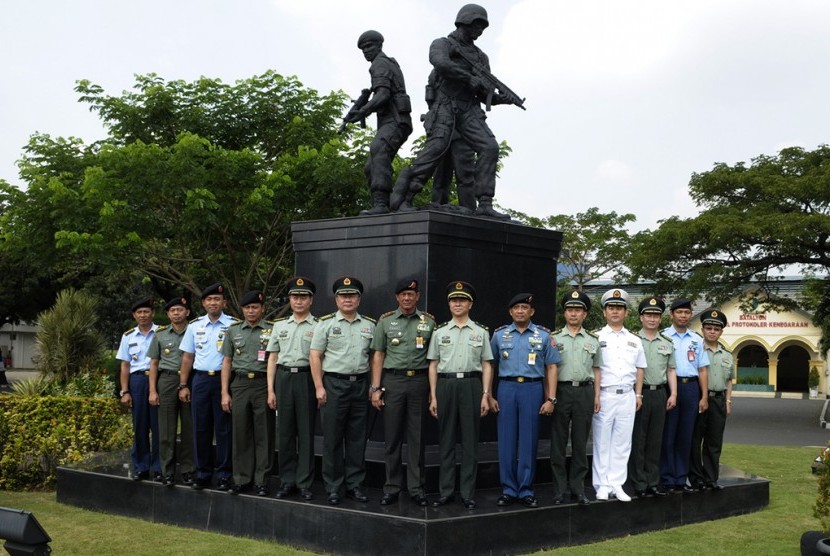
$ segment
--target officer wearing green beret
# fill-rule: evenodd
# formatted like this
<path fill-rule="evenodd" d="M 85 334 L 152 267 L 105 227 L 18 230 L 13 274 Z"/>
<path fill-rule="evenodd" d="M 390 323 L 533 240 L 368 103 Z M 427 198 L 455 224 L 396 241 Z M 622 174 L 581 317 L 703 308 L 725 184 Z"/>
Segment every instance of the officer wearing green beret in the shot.
<path fill-rule="evenodd" d="M 378 320 L 373 339 L 372 382 L 370 388 L 372 403 L 375 408 L 384 412 L 384 430 L 386 479 L 381 505 L 388 505 L 397 501 L 403 482 L 401 451 L 405 436 L 407 448 L 407 487 L 412 501 L 421 506 L 427 506 L 427 500 L 424 493 L 424 451 L 421 439 L 428 403 L 429 389 L 427 351 L 436 323 L 430 314 L 419 310 L 417 306 L 420 296 L 418 279 L 405 278 L 398 281 L 394 293 L 399 307 L 382 315 Z"/>
<path fill-rule="evenodd" d="M 318 406 L 321 412 L 323 436 L 323 476 L 329 505 L 340 504 L 340 488 L 345 482 L 346 496 L 363 504 L 369 500 L 362 490 L 362 484 L 365 477 L 365 457 L 368 399 L 369 351 L 375 328 L 375 321 L 358 313 L 363 286 L 356 277 L 345 276 L 336 280 L 332 286 L 338 311 L 321 318 L 314 330 L 310 350 L 310 363 Z"/>
<path fill-rule="evenodd" d="M 275 414 L 268 406 L 266 346 L 271 335 L 271 323 L 263 319 L 264 307 L 264 297 L 261 291 L 252 290 L 244 294 L 239 302 L 245 320 L 233 324 L 228 328 L 226 340 L 223 344 L 223 359 L 221 375 L 222 398 L 221 403 L 223 411 L 231 414 L 232 430 L 232 455 L 234 480 L 229 490 L 231 494 L 236 494 L 253 484 L 256 496 L 268 496 L 267 475 L 273 467 Z"/>
<path fill-rule="evenodd" d="M 442 506 L 454 501 L 456 431 L 460 429 L 461 443 L 460 491 L 462 502 L 467 510 L 477 507 L 474 498 L 477 470 L 477 453 L 480 429 L 480 418 L 488 414 L 491 408 L 492 364 L 493 356 L 487 328 L 471 320 L 469 314 L 476 296 L 474 286 L 462 281 L 450 282 L 447 288 L 447 298 L 452 319 L 436 328 L 426 356 L 429 361 L 430 413 L 438 419 L 439 433 L 440 468 L 439 473 L 440 497 L 432 506 Z"/>
<path fill-rule="evenodd" d="M 566 325 L 563 329 L 553 334 L 552 339 L 561 355 L 558 371 L 557 402 L 552 421 L 551 442 L 551 461 L 554 489 L 554 504 L 563 504 L 569 492 L 580 504 L 587 505 L 590 501 L 584 491 L 584 481 L 588 472 L 587 443 L 594 412 L 599 409 L 600 385 L 599 368 L 602 362 L 599 340 L 596 335 L 584 329 L 582 325 L 591 308 L 590 298 L 584 292 L 574 291 L 566 294 L 562 300 Z M 570 474 L 566 472 L 566 449 L 570 435 L 572 450 Z"/>
<path fill-rule="evenodd" d="M 182 402 L 178 396 L 178 387 L 180 383 L 180 368 L 182 356 L 179 346 L 187 327 L 190 312 L 188 299 L 181 297 L 169 300 L 164 308 L 170 322 L 170 326 L 161 326 L 157 328 L 147 353 L 150 358 L 150 387 L 149 404 L 158 407 L 159 417 L 159 449 L 164 485 L 169 487 L 175 484 L 176 463 L 180 466 L 182 482 L 188 485 L 192 484 L 192 475 L 195 470 L 193 463 L 193 423 L 190 403 Z M 179 422 L 181 427 L 181 440 L 177 446 L 176 439 Z"/>
<path fill-rule="evenodd" d="M 291 316 L 277 319 L 274 323 L 268 346 L 268 402 L 271 409 L 278 409 L 278 458 L 281 486 L 276 494 L 276 498 L 287 498 L 300 489 L 300 495 L 305 501 L 313 498 L 311 487 L 314 476 L 314 427 L 316 416 L 316 403 L 314 387 L 310 371 L 309 354 L 313 330 L 317 320 L 311 313 L 311 309 L 316 286 L 309 278 L 299 276 L 291 279 L 288 284 L 289 304 L 292 312 Z"/>
<path fill-rule="evenodd" d="M 707 411 L 699 415 L 695 425 L 692 441 L 692 452 L 689 477 L 693 488 L 719 490 L 723 488 L 718 482 L 719 474 L 719 461 L 722 449 L 724 429 L 732 407 L 732 385 L 736 376 L 733 355 L 719 340 L 727 323 L 727 317 L 720 311 L 710 307 L 701 314 L 702 329 L 704 340 L 704 346 L 709 356 L 708 393 L 709 405 Z"/>
<path fill-rule="evenodd" d="M 676 406 L 677 384 L 674 345 L 672 340 L 662 335 L 659 330 L 662 315 L 666 308 L 664 300 L 654 297 L 650 297 L 642 300 L 638 307 L 642 328 L 638 333 L 645 352 L 647 364 L 644 373 L 642 408 L 636 413 L 632 443 L 632 449 L 628 464 L 629 481 L 632 489 L 637 496 L 665 496 L 666 492 L 660 485 L 659 469 L 663 430 L 667 412 Z"/>

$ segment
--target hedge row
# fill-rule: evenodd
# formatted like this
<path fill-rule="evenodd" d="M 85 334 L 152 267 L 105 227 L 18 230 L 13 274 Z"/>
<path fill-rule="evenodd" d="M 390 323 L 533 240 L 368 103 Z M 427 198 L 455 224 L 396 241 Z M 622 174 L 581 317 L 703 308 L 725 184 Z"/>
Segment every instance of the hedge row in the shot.
<path fill-rule="evenodd" d="M 72 397 L 68 396 L 40 396 L 0 395 L 0 489 L 41 489 L 54 487 L 57 466 L 78 462 L 95 452 L 123 449 L 130 446 L 132 437 L 130 418 L 114 399 Z"/>

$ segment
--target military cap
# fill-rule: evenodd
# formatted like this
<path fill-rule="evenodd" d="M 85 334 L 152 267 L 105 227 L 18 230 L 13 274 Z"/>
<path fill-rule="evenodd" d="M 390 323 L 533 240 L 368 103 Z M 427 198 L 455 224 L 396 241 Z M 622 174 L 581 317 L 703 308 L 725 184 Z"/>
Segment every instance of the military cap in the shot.
<path fill-rule="evenodd" d="M 686 308 L 691 310 L 692 306 L 692 301 L 688 299 L 684 298 L 681 298 L 674 300 L 670 306 L 670 311 L 674 311 L 680 308 Z"/>
<path fill-rule="evenodd" d="M 363 284 L 356 278 L 349 276 L 344 276 L 337 279 L 333 284 L 332 289 L 334 294 L 346 294 L 353 293 L 362 294 L 363 290 Z"/>
<path fill-rule="evenodd" d="M 457 27 L 462 24 L 471 24 L 478 20 L 485 22 L 485 28 L 489 26 L 488 15 L 486 9 L 479 5 L 475 4 L 465 4 L 459 11 L 456 17 L 455 25 Z"/>
<path fill-rule="evenodd" d="M 384 42 L 384 37 L 380 32 L 373 30 L 368 30 L 361 34 L 358 39 L 357 44 L 357 48 L 363 48 L 366 44 L 375 42 L 382 43 Z"/>
<path fill-rule="evenodd" d="M 298 276 L 291 279 L 288 283 L 288 294 L 304 295 L 302 294 L 313 295 L 316 291 L 316 286 L 310 279 L 300 276 Z"/>
<path fill-rule="evenodd" d="M 131 313 L 136 311 L 141 308 L 148 308 L 152 310 L 154 309 L 154 302 L 155 300 L 151 297 L 144 297 L 134 302 L 131 307 Z"/>
<path fill-rule="evenodd" d="M 627 307 L 629 297 L 626 291 L 618 288 L 614 288 L 605 292 L 601 298 L 601 306 L 604 308 L 610 305 L 621 306 Z"/>
<path fill-rule="evenodd" d="M 166 312 L 176 306 L 181 306 L 185 308 L 189 309 L 189 304 L 188 300 L 184 297 L 178 297 L 170 300 L 166 303 L 164 307 L 164 311 Z"/>
<path fill-rule="evenodd" d="M 205 288 L 201 293 L 201 299 L 203 300 L 207 297 L 213 295 L 220 295 L 225 296 L 225 289 L 223 285 L 219 283 L 215 283 Z"/>
<path fill-rule="evenodd" d="M 395 293 L 396 295 L 404 291 L 410 290 L 415 292 L 419 292 L 419 284 L 418 280 L 410 278 L 405 278 L 398 281 L 395 288 Z"/>
<path fill-rule="evenodd" d="M 514 296 L 509 302 L 508 307 L 509 309 L 516 305 L 521 303 L 530 305 L 532 307 L 534 298 L 533 294 L 529 293 L 521 293 Z"/>
<path fill-rule="evenodd" d="M 712 325 L 716 325 L 722 327 L 726 327 L 727 323 L 727 319 L 725 315 L 720 311 L 713 308 L 709 308 L 704 311 L 700 316 L 701 323 L 704 325 L 708 324 Z"/>
<path fill-rule="evenodd" d="M 240 307 L 244 307 L 247 305 L 259 303 L 260 304 L 264 304 L 264 296 L 262 292 L 258 290 L 252 290 L 247 292 L 240 298 L 239 303 Z"/>
<path fill-rule="evenodd" d="M 639 305 L 639 314 L 652 313 L 662 314 L 665 310 L 665 303 L 662 299 L 652 296 L 653 297 L 646 298 L 641 301 Z"/>
<path fill-rule="evenodd" d="M 474 287 L 467 282 L 461 281 L 455 281 L 447 284 L 447 299 L 450 300 L 454 298 L 465 298 L 475 302 L 476 293 Z"/>
<path fill-rule="evenodd" d="M 561 303 L 563 308 L 574 307 L 582 308 L 586 311 L 590 311 L 592 303 L 589 297 L 583 292 L 575 290 L 564 296 Z"/>

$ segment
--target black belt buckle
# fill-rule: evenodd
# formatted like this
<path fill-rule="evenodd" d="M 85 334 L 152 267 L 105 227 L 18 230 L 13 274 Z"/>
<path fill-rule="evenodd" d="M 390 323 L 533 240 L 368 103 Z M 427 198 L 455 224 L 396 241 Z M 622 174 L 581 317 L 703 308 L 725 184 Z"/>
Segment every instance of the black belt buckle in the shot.
<path fill-rule="evenodd" d="M 581 386 L 581 382 L 579 381 L 572 381 L 571 385 L 574 387 L 579 387 Z"/>
<path fill-rule="evenodd" d="M 623 389 L 619 389 L 619 388 L 615 390 L 615 393 L 619 395 L 625 393 L 625 390 Z"/>
<path fill-rule="evenodd" d="M 407 369 L 405 374 L 406 374 L 407 377 L 413 377 L 416 375 L 416 371 L 413 369 Z"/>
<path fill-rule="evenodd" d="M 524 383 L 525 382 L 525 378 L 526 377 L 520 376 L 516 378 L 516 382 L 520 383 Z"/>

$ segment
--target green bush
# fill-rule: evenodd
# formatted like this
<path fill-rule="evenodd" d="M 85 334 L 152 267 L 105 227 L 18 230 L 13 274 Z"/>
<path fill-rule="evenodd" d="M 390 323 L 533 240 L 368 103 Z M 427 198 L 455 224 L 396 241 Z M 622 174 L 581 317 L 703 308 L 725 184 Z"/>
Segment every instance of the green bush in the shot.
<path fill-rule="evenodd" d="M 53 488 L 55 482 L 57 466 L 77 462 L 95 452 L 123 449 L 130 446 L 132 439 L 132 431 L 130 419 L 115 399 L 61 396 L 42 396 L 0 395 L 0 490 Z"/>
<path fill-rule="evenodd" d="M 767 385 L 768 381 L 767 377 L 762 376 L 758 375 L 752 375 L 744 377 L 739 377 L 737 381 L 738 384 L 753 385 Z"/>
<path fill-rule="evenodd" d="M 44 375 L 39 375 L 33 378 L 19 381 L 13 384 L 12 389 L 14 393 L 26 396 L 64 396 L 110 398 L 114 398 L 115 383 L 106 373 L 106 368 L 99 372 L 84 373 L 71 377 L 63 382 L 55 378 Z"/>

